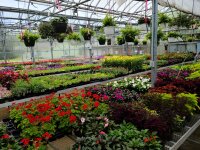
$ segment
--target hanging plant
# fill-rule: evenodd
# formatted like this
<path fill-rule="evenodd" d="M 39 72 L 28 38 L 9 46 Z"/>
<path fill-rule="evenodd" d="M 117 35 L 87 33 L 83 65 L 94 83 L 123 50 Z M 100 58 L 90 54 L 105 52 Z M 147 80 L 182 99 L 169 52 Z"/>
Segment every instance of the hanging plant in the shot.
<path fill-rule="evenodd" d="M 139 44 L 139 40 L 138 39 L 134 39 L 134 45 L 138 45 Z"/>
<path fill-rule="evenodd" d="M 164 39 L 165 35 L 161 28 L 160 27 L 157 31 L 157 44 L 159 45 L 160 44 L 160 40 L 164 40 L 163 37 Z M 150 31 L 148 34 L 147 32 L 146 38 L 150 40 L 152 38 L 152 34 Z"/>
<path fill-rule="evenodd" d="M 81 28 L 80 31 L 81 35 L 83 36 L 84 40 L 91 40 L 91 38 L 94 34 L 94 31 L 92 29 L 88 28 Z"/>
<path fill-rule="evenodd" d="M 66 36 L 66 34 L 64 33 L 60 33 L 62 34 L 58 34 L 56 38 L 59 43 L 63 43 Z"/>
<path fill-rule="evenodd" d="M 150 25 L 151 21 L 148 17 L 142 17 L 138 19 L 138 24 L 146 24 Z"/>
<path fill-rule="evenodd" d="M 40 24 L 38 28 L 39 34 L 40 34 L 42 39 L 51 39 L 49 38 L 54 39 L 57 37 L 57 36 L 53 28 L 53 27 L 50 22 L 44 22 L 40 23 Z"/>
<path fill-rule="evenodd" d="M 120 36 L 117 36 L 117 44 L 119 45 L 123 45 L 125 43 L 125 39 L 124 38 L 122 35 L 118 35 Z"/>
<path fill-rule="evenodd" d="M 105 45 L 106 40 L 106 36 L 102 34 L 103 35 L 99 35 L 97 39 L 99 43 L 99 45 Z"/>
<path fill-rule="evenodd" d="M 73 32 L 68 35 L 67 36 L 67 40 L 71 40 L 78 41 L 80 42 L 81 40 L 80 35 L 77 33 L 75 32 Z"/>
<path fill-rule="evenodd" d="M 143 45 L 147 45 L 147 40 L 143 40 L 142 43 Z"/>
<path fill-rule="evenodd" d="M 55 18 L 50 21 L 52 26 L 53 26 L 54 29 L 56 33 L 66 33 L 68 20 L 66 17 L 58 17 L 60 18 Z"/>
<path fill-rule="evenodd" d="M 107 14 L 103 20 L 102 19 L 102 23 L 104 27 L 111 26 L 115 26 L 116 24 L 113 18 L 113 17 L 108 14 Z"/>
<path fill-rule="evenodd" d="M 31 31 L 25 30 L 26 31 L 22 32 L 23 33 L 19 35 L 19 39 L 23 41 L 24 41 L 25 46 L 28 47 L 34 47 L 35 43 L 36 40 L 39 39 L 40 36 L 37 34 L 29 32 Z"/>
<path fill-rule="evenodd" d="M 179 32 L 170 31 L 172 32 L 168 32 L 167 37 L 171 37 L 176 38 L 181 37 L 181 34 L 177 33 Z"/>
<path fill-rule="evenodd" d="M 139 35 L 140 31 L 138 29 L 131 27 L 133 26 L 127 25 L 125 28 L 121 29 L 121 31 L 122 35 L 126 42 L 134 42 L 135 36 Z"/>
<path fill-rule="evenodd" d="M 164 13 L 159 13 L 158 16 L 158 24 L 165 24 L 170 23 L 172 19 L 167 15 Z"/>

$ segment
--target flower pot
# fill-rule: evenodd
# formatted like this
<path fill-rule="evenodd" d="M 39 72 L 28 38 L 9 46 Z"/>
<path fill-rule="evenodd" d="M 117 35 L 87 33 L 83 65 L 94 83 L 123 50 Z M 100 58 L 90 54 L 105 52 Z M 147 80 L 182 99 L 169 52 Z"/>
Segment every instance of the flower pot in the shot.
<path fill-rule="evenodd" d="M 24 38 L 24 43 L 26 47 L 34 47 L 35 43 L 35 40 L 30 40 L 26 38 Z"/>
<path fill-rule="evenodd" d="M 92 35 L 88 34 L 83 36 L 84 40 L 87 40 L 85 41 L 91 40 L 91 36 Z"/>
<path fill-rule="evenodd" d="M 115 27 L 113 26 L 106 26 L 108 27 L 104 27 L 104 33 L 107 35 L 113 35 L 115 32 Z"/>
<path fill-rule="evenodd" d="M 99 41 L 99 45 L 105 45 L 105 41 Z"/>
<path fill-rule="evenodd" d="M 57 23 L 53 25 L 54 29 L 56 33 L 65 33 L 67 28 L 67 23 Z"/>
<path fill-rule="evenodd" d="M 64 42 L 64 38 L 57 38 L 58 43 L 63 43 Z"/>

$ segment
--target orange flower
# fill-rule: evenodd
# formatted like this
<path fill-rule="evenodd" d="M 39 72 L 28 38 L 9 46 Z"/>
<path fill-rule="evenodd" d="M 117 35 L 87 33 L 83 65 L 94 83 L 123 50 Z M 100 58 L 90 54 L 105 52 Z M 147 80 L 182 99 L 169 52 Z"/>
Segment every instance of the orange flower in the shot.
<path fill-rule="evenodd" d="M 144 142 L 146 143 L 150 141 L 149 140 L 148 138 L 144 138 Z"/>

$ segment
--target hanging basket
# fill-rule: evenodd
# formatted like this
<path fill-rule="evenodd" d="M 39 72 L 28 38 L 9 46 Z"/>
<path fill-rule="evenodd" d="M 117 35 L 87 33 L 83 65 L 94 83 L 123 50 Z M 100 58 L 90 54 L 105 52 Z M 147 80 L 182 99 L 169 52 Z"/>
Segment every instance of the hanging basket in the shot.
<path fill-rule="evenodd" d="M 104 33 L 107 35 L 114 35 L 115 33 L 115 27 L 113 26 L 108 26 L 104 27 Z"/>
<path fill-rule="evenodd" d="M 30 40 L 26 38 L 24 38 L 24 43 L 26 47 L 34 47 L 35 43 L 35 40 Z"/>
<path fill-rule="evenodd" d="M 105 43 L 106 41 L 99 40 L 99 45 L 105 45 Z"/>
<path fill-rule="evenodd" d="M 56 33 L 66 33 L 67 27 L 67 23 L 55 23 L 53 26 Z"/>
<path fill-rule="evenodd" d="M 83 37 L 85 41 L 91 40 L 91 34 L 85 34 Z"/>
<path fill-rule="evenodd" d="M 63 43 L 64 42 L 64 38 L 57 38 L 58 43 Z"/>

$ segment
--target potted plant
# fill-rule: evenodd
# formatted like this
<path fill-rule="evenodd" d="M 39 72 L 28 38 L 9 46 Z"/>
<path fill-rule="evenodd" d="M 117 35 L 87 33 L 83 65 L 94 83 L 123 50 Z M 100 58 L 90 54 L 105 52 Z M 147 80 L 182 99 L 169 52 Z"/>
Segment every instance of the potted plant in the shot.
<path fill-rule="evenodd" d="M 106 40 L 106 36 L 102 34 L 103 35 L 99 35 L 97 39 L 99 43 L 99 45 L 105 45 Z"/>
<path fill-rule="evenodd" d="M 170 33 L 169 31 L 167 35 L 168 39 L 168 42 L 175 42 L 181 40 L 177 38 L 181 37 L 181 35 L 180 34 L 176 32 L 170 31 Z"/>
<path fill-rule="evenodd" d="M 119 45 L 123 45 L 125 43 L 125 39 L 124 38 L 122 35 L 118 35 L 120 36 L 117 36 L 117 44 Z"/>
<path fill-rule="evenodd" d="M 142 17 L 138 19 L 138 23 L 140 30 L 146 30 L 149 26 L 151 22 L 151 20 L 147 17 Z"/>
<path fill-rule="evenodd" d="M 171 21 L 171 18 L 167 15 L 164 13 L 159 13 L 158 16 L 158 24 L 162 25 L 162 23 L 165 28 L 166 28 L 168 23 L 172 22 Z"/>
<path fill-rule="evenodd" d="M 102 19 L 102 23 L 104 28 L 104 33 L 107 35 L 113 35 L 115 32 L 115 26 L 116 24 L 113 18 L 113 17 L 108 14 L 107 14 L 103 20 Z"/>
<path fill-rule="evenodd" d="M 83 36 L 84 40 L 91 40 L 91 38 L 94 34 L 94 31 L 92 29 L 88 28 L 81 28 L 80 31 L 81 35 Z"/>
<path fill-rule="evenodd" d="M 139 35 L 140 31 L 138 29 L 131 27 L 133 26 L 127 25 L 125 28 L 121 29 L 122 36 L 123 36 L 126 42 L 133 42 L 135 38 L 135 36 Z"/>
<path fill-rule="evenodd" d="M 67 27 L 68 19 L 65 17 L 58 17 L 60 18 L 55 18 L 50 21 L 52 26 L 53 26 L 54 29 L 56 33 L 65 33 L 67 29 Z"/>
<path fill-rule="evenodd" d="M 164 38 L 165 36 L 165 35 L 160 27 L 157 32 L 157 44 L 159 45 L 160 44 L 160 40 Z M 152 34 L 150 31 L 148 34 L 147 32 L 146 38 L 150 40 L 152 36 Z"/>
<path fill-rule="evenodd" d="M 67 40 L 79 41 L 80 43 L 81 40 L 80 35 L 78 33 L 74 32 L 71 33 L 67 35 Z"/>
<path fill-rule="evenodd" d="M 147 40 L 143 40 L 142 43 L 143 45 L 147 45 Z"/>
<path fill-rule="evenodd" d="M 107 39 L 107 45 L 111 45 L 111 39 Z"/>
<path fill-rule="evenodd" d="M 42 39 L 51 39 L 49 38 L 53 39 L 56 38 L 56 34 L 53 28 L 53 27 L 50 22 L 44 22 L 40 23 L 40 24 L 38 28 L 39 34 L 40 34 Z"/>
<path fill-rule="evenodd" d="M 134 39 L 134 44 L 135 46 L 139 44 L 139 40 L 138 39 Z"/>
<path fill-rule="evenodd" d="M 66 36 L 66 34 L 64 33 L 60 33 L 62 34 L 58 34 L 56 38 L 59 43 L 63 43 Z"/>
<path fill-rule="evenodd" d="M 35 43 L 36 40 L 39 39 L 40 36 L 37 34 L 29 32 L 31 31 L 26 30 L 18 37 L 22 40 L 23 40 L 26 47 L 34 47 Z"/>

